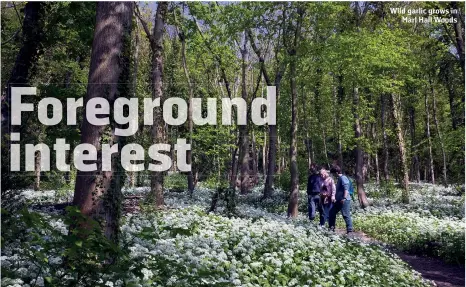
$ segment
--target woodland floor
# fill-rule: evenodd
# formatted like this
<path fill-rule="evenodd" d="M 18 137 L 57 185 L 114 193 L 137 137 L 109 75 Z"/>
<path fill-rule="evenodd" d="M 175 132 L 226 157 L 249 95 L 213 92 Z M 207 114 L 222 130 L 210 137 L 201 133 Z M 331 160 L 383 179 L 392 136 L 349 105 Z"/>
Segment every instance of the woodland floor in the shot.
<path fill-rule="evenodd" d="M 434 281 L 438 287 L 461 287 L 465 286 L 465 265 L 457 265 L 449 264 L 440 259 L 424 256 L 414 255 L 399 251 L 393 250 L 394 253 L 398 255 L 401 259 L 410 265 L 413 269 L 422 274 L 422 276 L 426 279 Z M 368 243 L 376 243 L 377 241 L 361 231 L 352 232 L 352 237 L 357 238 L 363 242 Z M 340 230 L 342 229 L 336 231 L 336 233 L 342 235 L 346 234 L 346 230 Z"/>
<path fill-rule="evenodd" d="M 465 286 L 465 265 L 457 265 L 449 264 L 440 259 L 423 256 L 414 255 L 396 250 L 391 250 L 396 254 L 404 261 L 410 265 L 413 269 L 422 274 L 422 276 L 426 279 L 434 281 L 438 287 L 450 287 Z M 144 196 L 126 196 L 124 203 L 124 213 L 136 213 L 140 211 L 139 202 Z M 356 231 L 351 234 L 351 237 L 356 238 L 365 243 L 377 243 L 377 241 L 361 231 Z M 59 204 L 54 205 L 54 208 L 58 210 L 64 209 L 69 203 Z M 335 232 L 340 235 L 345 235 L 347 230 L 338 229 Z"/>

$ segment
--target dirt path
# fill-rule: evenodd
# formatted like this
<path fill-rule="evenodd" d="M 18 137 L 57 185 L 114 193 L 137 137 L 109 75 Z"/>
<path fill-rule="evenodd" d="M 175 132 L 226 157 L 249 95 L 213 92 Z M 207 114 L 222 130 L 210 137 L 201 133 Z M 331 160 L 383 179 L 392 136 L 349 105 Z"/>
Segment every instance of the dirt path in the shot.
<path fill-rule="evenodd" d="M 415 270 L 422 274 L 422 276 L 426 279 L 434 281 L 438 287 L 461 287 L 465 286 L 465 265 L 454 265 L 446 263 L 440 259 L 423 256 L 413 255 L 399 251 L 393 250 L 394 253 L 398 255 L 401 259 L 407 263 Z M 360 240 L 366 243 L 371 243 L 369 242 L 377 243 L 377 241 L 362 232 L 358 231 L 352 234 L 351 236 Z M 346 230 L 337 230 L 336 233 L 342 235 L 346 234 Z"/>
<path fill-rule="evenodd" d="M 432 280 L 440 287 L 448 287 L 465 286 L 465 267 L 460 265 L 451 265 L 446 263 L 439 259 L 408 254 L 400 252 L 395 252 L 400 258 L 406 262 L 415 270 L 421 273 L 423 277 L 427 279 Z"/>

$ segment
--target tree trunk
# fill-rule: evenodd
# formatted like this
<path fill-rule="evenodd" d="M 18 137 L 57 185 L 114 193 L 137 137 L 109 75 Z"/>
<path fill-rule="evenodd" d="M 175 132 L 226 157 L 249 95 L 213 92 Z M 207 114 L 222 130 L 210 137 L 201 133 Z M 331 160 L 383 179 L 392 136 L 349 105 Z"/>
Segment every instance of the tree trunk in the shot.
<path fill-rule="evenodd" d="M 235 189 L 236 189 L 237 181 L 238 163 L 238 146 L 236 146 L 233 150 L 232 155 L 230 173 L 230 188 Z"/>
<path fill-rule="evenodd" d="M 288 209 L 288 217 L 297 217 L 298 213 L 298 206 L 299 184 L 299 173 L 297 163 L 297 99 L 296 76 L 296 57 L 294 56 L 290 64 L 290 80 L 292 103 L 291 139 L 290 146 L 290 162 L 291 184 L 290 196 L 289 200 Z"/>
<path fill-rule="evenodd" d="M 246 125 L 239 125 L 239 144 L 240 156 L 239 160 L 240 164 L 240 168 L 241 194 L 246 194 L 249 190 L 249 150 L 248 129 L 247 122 Z M 241 95 L 246 104 L 248 100 L 247 91 L 246 78 L 247 62 L 248 58 L 247 47 L 247 38 L 245 33 L 244 41 L 244 45 L 242 49 L 241 48 L 242 62 L 241 89 Z"/>
<path fill-rule="evenodd" d="M 343 155 L 342 144 L 342 132 L 341 119 L 339 116 L 338 121 L 338 146 L 339 166 L 340 166 L 343 171 L 344 169 Z M 338 106 L 342 108 L 344 97 L 345 92 L 343 84 L 343 75 L 339 75 L 337 78 L 338 82 L 337 92 L 338 98 L 337 97 Z"/>
<path fill-rule="evenodd" d="M 426 135 L 428 142 L 428 146 L 429 156 L 428 163 L 429 167 L 428 169 L 430 173 L 431 177 L 431 183 L 435 185 L 435 179 L 434 168 L 433 159 L 432 146 L 430 130 L 430 119 L 428 101 L 428 95 L 426 92 L 425 96 L 425 100 L 426 118 Z"/>
<path fill-rule="evenodd" d="M 138 23 L 137 21 L 135 22 L 136 26 L 134 47 L 133 62 L 134 66 L 132 76 L 132 95 L 133 99 L 138 97 L 137 90 L 137 80 L 138 76 L 139 60 L 139 43 L 140 37 L 139 32 Z M 134 189 L 136 185 L 137 178 L 140 172 L 137 173 L 133 171 L 129 173 L 130 179 L 130 187 Z M 136 133 L 137 135 L 143 131 L 138 129 Z M 141 128 L 141 123 L 140 126 Z"/>
<path fill-rule="evenodd" d="M 400 156 L 401 168 L 400 172 L 403 177 L 402 182 L 403 186 L 402 195 L 402 199 L 403 203 L 409 203 L 408 183 L 409 181 L 408 169 L 406 157 L 406 153 L 405 144 L 402 127 L 402 122 L 401 103 L 400 99 L 396 95 L 392 93 L 391 96 L 393 108 L 392 106 L 393 119 L 394 118 L 396 132 L 398 140 L 398 145 Z"/>
<path fill-rule="evenodd" d="M 256 146 L 256 142 L 254 130 L 252 132 L 252 142 L 251 146 L 252 152 L 252 157 L 253 165 L 252 176 L 254 185 L 257 184 L 258 170 L 259 170 L 258 149 Z"/>
<path fill-rule="evenodd" d="M 34 191 L 38 191 L 40 190 L 41 172 L 41 163 L 40 165 L 41 159 L 41 154 L 40 152 L 36 152 L 35 155 L 35 161 L 34 180 L 34 185 L 33 187 Z"/>
<path fill-rule="evenodd" d="M 416 135 L 415 114 L 415 110 L 413 106 L 411 106 L 409 110 L 410 114 L 410 118 L 411 138 L 411 142 L 412 164 L 412 178 L 416 180 L 416 182 L 420 183 L 419 156 L 417 150 Z"/>
<path fill-rule="evenodd" d="M 262 156 L 262 170 L 264 177 L 267 173 L 267 154 L 268 156 L 267 149 L 267 132 L 264 132 L 264 142 Z"/>
<path fill-rule="evenodd" d="M 45 8 L 47 4 L 43 2 L 34 2 L 28 1 L 24 8 L 24 17 L 22 25 L 22 44 L 17 56 L 5 89 L 2 97 L 1 108 L 1 141 L 2 149 L 1 172 L 1 181 L 2 196 L 5 192 L 15 188 L 22 188 L 14 178 L 14 173 L 10 171 L 10 160 L 8 155 L 10 154 L 10 133 L 18 132 L 18 126 L 11 125 L 11 113 L 10 109 L 11 99 L 11 87 L 27 87 L 30 79 L 34 71 L 37 61 L 43 50 L 41 44 L 43 41 L 43 16 Z"/>
<path fill-rule="evenodd" d="M 436 98 L 432 82 L 430 82 L 432 96 L 433 98 L 433 117 L 437 133 L 437 135 L 439 139 L 441 149 L 443 162 L 443 183 L 446 187 L 447 185 L 447 170 L 446 155 L 444 143 L 439 124 L 437 117 Z"/>
<path fill-rule="evenodd" d="M 375 160 L 376 176 L 376 184 L 379 185 L 380 183 L 380 176 L 379 165 L 378 154 L 376 151 L 375 156 Z"/>
<path fill-rule="evenodd" d="M 153 144 L 162 143 L 165 141 L 165 132 L 162 108 L 165 98 L 163 94 L 163 42 L 164 24 L 168 6 L 168 2 L 159 2 L 157 7 L 151 43 L 152 54 L 152 73 L 151 77 L 152 87 L 152 99 L 154 100 L 160 97 L 160 106 L 154 109 L 154 120 L 151 132 Z M 152 201 L 155 199 L 155 205 L 158 209 L 164 205 L 163 187 L 165 172 L 161 171 L 151 171 L 151 190 L 149 196 L 149 200 Z"/>
<path fill-rule="evenodd" d="M 189 94 L 188 120 L 189 144 L 191 145 L 191 149 L 187 150 L 186 155 L 187 156 L 186 163 L 191 166 L 192 162 L 192 150 L 193 122 L 192 117 L 193 111 L 192 100 L 194 97 L 194 88 L 191 81 L 187 64 L 186 51 L 186 45 L 185 36 L 184 32 L 180 26 L 180 30 L 178 33 L 182 46 L 181 52 L 182 58 L 182 63 L 185 76 L 188 84 Z M 192 169 L 186 173 L 187 175 L 188 190 L 191 194 L 194 190 L 194 181 Z"/>
<path fill-rule="evenodd" d="M 379 139 L 378 141 L 376 126 L 377 128 L 377 124 L 376 122 L 371 124 L 371 128 L 372 138 L 375 143 L 376 141 L 376 150 L 374 154 L 374 159 L 376 178 L 376 184 L 379 185 L 380 183 L 380 179 L 379 162 L 378 157 Z"/>
<path fill-rule="evenodd" d="M 382 128 L 383 148 L 384 161 L 383 168 L 384 178 L 385 182 L 389 182 L 389 176 L 388 163 L 389 159 L 388 146 L 388 136 L 386 130 L 386 113 L 385 109 L 386 105 L 386 102 L 383 95 L 381 95 L 381 120 Z"/>
<path fill-rule="evenodd" d="M 277 138 L 278 134 L 276 125 L 269 125 L 269 139 L 268 152 L 266 174 L 266 178 L 263 195 L 263 199 L 271 197 L 273 193 L 273 190 L 277 156 Z M 279 103 L 280 93 L 280 85 L 286 65 L 286 61 L 279 62 L 277 57 L 277 66 L 279 67 L 275 75 L 274 83 L 272 85 L 272 82 L 268 75 L 267 71 L 265 67 L 265 58 L 261 50 L 257 47 L 251 30 L 248 30 L 247 33 L 250 40 L 250 44 L 253 50 L 259 59 L 261 67 L 262 74 L 268 87 L 274 85 L 276 89 L 276 102 Z M 283 16 L 283 21 L 285 21 L 285 14 L 282 10 Z"/>
<path fill-rule="evenodd" d="M 359 91 L 358 87 L 355 87 L 353 93 L 353 106 L 354 126 L 356 145 L 355 156 L 356 154 L 356 181 L 359 203 L 362 208 L 369 206 L 369 205 L 364 189 L 364 174 L 363 170 L 364 164 L 364 153 L 361 146 L 361 140 L 362 134 L 360 125 L 360 121 L 358 109 L 360 103 L 359 96 Z"/>
<path fill-rule="evenodd" d="M 458 126 L 458 118 L 455 100 L 456 97 L 453 83 L 451 82 L 451 78 L 449 75 L 449 67 L 450 69 L 449 65 L 448 67 L 444 72 L 443 70 L 444 76 L 444 83 L 446 88 L 448 92 L 449 98 L 450 113 L 452 125 L 453 130 L 456 130 Z"/>
<path fill-rule="evenodd" d="M 269 142 L 268 149 L 267 168 L 266 179 L 264 187 L 264 191 L 263 198 L 268 198 L 272 196 L 273 192 L 274 180 L 276 167 L 277 151 L 277 141 L 278 137 L 277 130 L 277 125 L 269 125 Z M 278 104 L 280 92 L 280 85 L 276 80 L 275 84 L 276 90 L 276 100 Z"/>
<path fill-rule="evenodd" d="M 133 2 L 99 2 L 97 6 L 96 21 L 92 51 L 87 92 L 84 106 L 91 99 L 98 97 L 105 97 L 111 104 L 118 97 L 126 93 L 125 87 L 129 79 L 129 47 L 128 42 L 130 38 L 133 8 Z M 81 131 L 81 143 L 86 143 L 95 146 L 98 152 L 97 161 L 97 171 L 88 172 L 78 171 L 74 195 L 73 204 L 79 207 L 82 214 L 93 217 L 99 220 L 104 228 L 104 232 L 107 238 L 117 242 L 122 180 L 117 162 L 119 158 L 120 146 L 118 152 L 113 154 L 112 171 L 98 171 L 102 169 L 101 142 L 107 126 L 95 126 L 88 122 L 87 117 L 84 116 Z M 119 138 L 114 135 L 115 123 L 111 119 L 111 140 L 110 144 L 119 143 Z"/>
<path fill-rule="evenodd" d="M 308 171 L 309 171 L 312 164 L 311 153 L 311 151 L 309 143 L 309 121 L 307 116 L 304 119 L 304 125 L 306 136 L 304 140 L 304 142 L 306 149 L 308 165 Z M 301 91 L 302 97 L 301 95 L 302 100 L 303 112 L 304 115 L 307 115 L 306 105 L 307 100 L 304 91 L 304 86 L 302 83 L 301 87 Z"/>
<path fill-rule="evenodd" d="M 290 77 L 291 99 L 291 133 L 290 148 L 289 152 L 290 160 L 291 187 L 288 208 L 288 216 L 293 218 L 297 217 L 298 213 L 299 180 L 299 173 L 297 161 L 297 140 L 298 118 L 298 94 L 296 82 L 296 76 L 297 54 L 298 42 L 300 39 L 301 25 L 304 15 L 304 11 L 298 5 L 297 9 L 298 19 L 297 19 L 294 37 L 294 41 L 291 49 L 289 49 L 288 53 L 291 58 L 290 63 Z"/>

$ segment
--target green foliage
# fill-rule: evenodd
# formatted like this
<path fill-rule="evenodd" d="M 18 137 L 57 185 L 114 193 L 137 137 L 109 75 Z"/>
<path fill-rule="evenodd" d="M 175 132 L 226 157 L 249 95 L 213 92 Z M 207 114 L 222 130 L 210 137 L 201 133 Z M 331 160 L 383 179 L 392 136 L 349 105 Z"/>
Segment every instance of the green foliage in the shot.
<path fill-rule="evenodd" d="M 164 187 L 170 190 L 172 189 L 175 190 L 179 191 L 183 191 L 187 190 L 187 184 L 186 175 L 185 175 L 181 173 L 174 173 L 167 175 L 164 179 Z"/>
<path fill-rule="evenodd" d="M 15 254 L 17 260 L 25 261 L 28 268 L 26 272 L 23 264 L 17 266 L 10 261 L 2 263 L 2 278 L 21 278 L 25 284 L 40 284 L 37 278 L 42 278 L 52 286 L 68 286 L 72 285 L 99 286 L 105 286 L 101 280 L 103 277 L 112 276 L 116 272 L 121 280 L 125 280 L 133 271 L 129 270 L 128 250 L 106 239 L 96 221 L 82 215 L 76 207 L 67 207 L 67 215 L 62 218 L 54 216 L 46 216 L 23 209 L 17 214 L 11 214 L 2 209 L 2 247 L 4 254 Z"/>
<path fill-rule="evenodd" d="M 363 231 L 374 238 L 393 245 L 397 248 L 415 254 L 419 254 L 439 257 L 449 262 L 460 264 L 465 261 L 464 252 L 460 252 L 465 249 L 464 242 L 465 234 L 462 224 L 436 218 L 422 217 L 415 213 L 402 212 L 404 213 L 386 212 L 373 214 L 359 214 L 353 218 L 357 223 L 356 228 Z"/>

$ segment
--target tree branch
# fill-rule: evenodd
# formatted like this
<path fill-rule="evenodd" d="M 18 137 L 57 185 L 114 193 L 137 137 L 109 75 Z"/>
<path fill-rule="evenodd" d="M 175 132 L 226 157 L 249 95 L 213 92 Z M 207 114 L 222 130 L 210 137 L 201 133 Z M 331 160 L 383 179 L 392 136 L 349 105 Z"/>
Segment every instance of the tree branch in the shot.
<path fill-rule="evenodd" d="M 223 66 L 223 64 L 221 60 L 221 57 L 216 54 L 213 50 L 209 43 L 207 41 L 195 16 L 193 15 L 192 15 L 198 31 L 206 46 L 218 63 L 221 71 L 221 75 L 224 81 L 227 92 L 229 98 L 232 98 L 232 96 L 229 81 L 228 81 L 226 76 L 226 72 Z"/>
<path fill-rule="evenodd" d="M 246 31 L 250 41 L 250 44 L 253 50 L 259 59 L 260 67 L 261 67 L 261 71 L 268 86 L 272 86 L 270 79 L 265 67 L 265 60 L 259 47 L 258 48 L 255 42 L 255 39 L 252 33 L 251 29 L 247 29 L 247 31 Z"/>
<path fill-rule="evenodd" d="M 147 22 L 143 19 L 139 9 L 139 7 L 136 2 L 135 7 L 135 13 L 137 17 L 141 23 L 148 39 L 152 44 L 153 40 L 153 37 L 151 33 L 150 34 L 150 30 L 148 27 Z"/>

